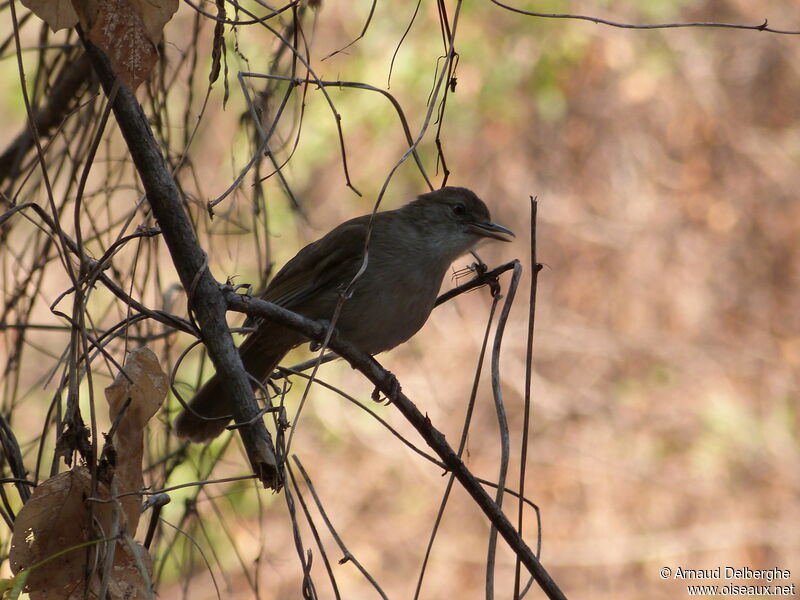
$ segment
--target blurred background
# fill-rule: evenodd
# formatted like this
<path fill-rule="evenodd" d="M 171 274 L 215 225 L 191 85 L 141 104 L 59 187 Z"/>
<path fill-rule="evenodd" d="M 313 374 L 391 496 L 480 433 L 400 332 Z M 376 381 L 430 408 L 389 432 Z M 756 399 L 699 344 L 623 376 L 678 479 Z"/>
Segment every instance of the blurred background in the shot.
<path fill-rule="evenodd" d="M 538 259 L 546 266 L 539 276 L 526 494 L 541 509 L 542 562 L 570 598 L 682 598 L 686 582 L 660 579 L 660 568 L 784 568 L 800 583 L 800 452 L 798 398 L 800 371 L 800 68 L 800 37 L 734 29 L 625 30 L 580 21 L 531 18 L 485 3 L 445 4 L 450 25 L 457 18 L 455 86 L 440 117 L 437 105 L 418 153 L 436 187 L 444 174 L 435 139 L 438 133 L 450 183 L 471 188 L 488 203 L 494 220 L 516 231 L 515 243 L 487 246 L 480 255 L 492 267 L 518 257 L 525 268 L 502 345 L 501 372 L 513 443 L 509 487 L 517 488 L 524 396 L 530 260 L 530 196 L 538 197 Z M 265 159 L 208 215 L 206 204 L 230 188 L 253 156 L 254 113 L 269 125 L 288 86 L 247 75 L 241 78 L 256 106 L 249 110 L 237 73 L 289 75 L 291 58 L 268 29 L 252 26 L 226 27 L 226 69 L 207 95 L 214 25 L 183 3 L 167 28 L 157 75 L 137 93 L 171 159 L 216 277 L 261 287 L 269 271 L 343 220 L 370 211 L 393 166 L 408 147 L 398 115 L 383 95 L 340 86 L 325 88 L 341 117 L 349 177 L 359 196 L 347 185 L 333 111 L 317 86 L 293 89 L 273 149 L 284 183 Z M 304 384 L 298 378 L 286 401 L 296 433 L 292 444 L 338 534 L 391 599 L 412 597 L 447 477 L 395 439 L 367 413 L 316 385 L 299 417 L 294 415 Z M 297 598 L 303 581 L 285 501 L 247 481 L 174 490 L 154 550 L 160 598 Z M 31 473 L 41 461 L 40 480 L 52 469 L 53 435 L 41 432 L 62 354 L 71 342 L 65 321 L 48 308 L 71 284 L 36 222 L 17 219 L 2 235 L 4 405 Z M 361 82 L 389 90 L 403 108 L 413 138 L 419 134 L 445 50 L 440 30 L 441 7 L 431 3 L 415 4 L 378 3 L 363 39 L 327 59 L 357 37 L 370 13 L 370 1 L 325 1 L 303 10 L 297 47 L 310 47 L 310 64 L 321 80 Z M 484 288 L 441 306 L 413 341 L 377 359 L 399 378 L 405 392 L 455 444 L 459 438 L 492 298 Z M 717 21 L 800 30 L 800 4 L 774 0 L 569 2 L 553 0 L 521 8 L 590 15 L 630 23 Z M 456 484 L 420 592 L 427 598 L 483 598 L 488 527 L 481 513 Z M 122 232 L 152 222 L 119 134 L 110 124 L 94 162 L 80 218 L 96 257 Z M 168 429 L 178 402 L 173 397 L 149 433 L 147 479 L 156 487 L 249 473 L 239 442 L 229 434 L 207 448 L 180 446 Z M 162 241 L 156 238 L 125 244 L 109 272 L 148 306 L 185 315 L 186 304 Z M 63 196 L 63 227 L 74 234 L 74 131 L 90 130 L 103 106 L 91 85 L 47 153 L 66 167 L 53 173 L 54 189 Z M 496 480 L 500 448 L 486 362 L 464 461 L 478 476 Z M 76 38 L 42 33 L 41 22 L 30 18 L 20 27 L 28 86 L 40 86 L 42 69 Z M 0 121 L 9 141 L 24 128 L 25 117 L 13 44 L 5 46 L 0 64 Z M 370 402 L 371 385 L 344 363 L 324 365 L 318 377 L 358 398 L 416 444 L 421 443 L 394 409 Z M 301 483 L 344 598 L 377 598 L 372 586 L 341 555 Z M 395 208 L 428 188 L 410 159 L 390 179 L 380 206 Z M 102 330 L 124 317 L 127 307 L 98 285 L 86 307 L 92 326 Z M 175 372 L 177 389 L 187 397 L 210 368 L 195 348 Z M 190 338 L 174 334 L 147 342 L 170 371 Z M 19 200 L 47 203 L 40 171 L 4 190 Z M 119 359 L 140 338 L 164 333 L 164 326 L 146 321 L 108 348 Z M 496 593 L 511 597 L 514 557 L 499 543 Z M 313 572 L 320 597 L 334 598 L 308 527 L 302 526 L 303 548 L 313 548 Z M 92 362 L 95 395 L 117 374 L 106 360 Z M 267 23 L 285 33 L 292 11 Z M 527 539 L 536 541 L 535 514 L 527 511 Z M 42 329 L 7 328 L 24 318 Z M 81 402 L 88 408 L 89 384 L 83 381 Z M 286 364 L 312 356 L 302 348 Z M 505 509 L 515 516 L 517 504 L 508 496 Z M 529 597 L 544 597 L 534 584 Z"/>

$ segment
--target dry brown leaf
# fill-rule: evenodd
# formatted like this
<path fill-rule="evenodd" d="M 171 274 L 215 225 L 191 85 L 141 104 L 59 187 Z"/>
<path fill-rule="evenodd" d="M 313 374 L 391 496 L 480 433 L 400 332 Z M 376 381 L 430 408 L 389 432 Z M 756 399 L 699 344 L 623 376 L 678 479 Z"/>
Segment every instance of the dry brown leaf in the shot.
<path fill-rule="evenodd" d="M 74 27 L 78 22 L 78 16 L 73 7 L 71 0 L 21 0 L 22 4 L 47 23 L 54 32 L 62 29 Z"/>
<path fill-rule="evenodd" d="M 107 0 L 99 4 L 94 24 L 88 33 L 89 40 L 105 52 L 109 59 L 113 70 L 131 90 L 135 90 L 148 76 L 157 60 L 156 48 L 147 35 L 141 18 L 126 0 Z"/>
<path fill-rule="evenodd" d="M 130 353 L 124 365 L 124 373 L 120 373 L 112 384 L 106 388 L 105 393 L 109 408 L 110 419 L 114 421 L 127 400 L 132 399 L 117 427 L 113 442 L 116 451 L 117 459 L 114 475 L 118 493 L 135 492 L 143 487 L 142 463 L 144 448 L 144 431 L 149 421 L 158 410 L 167 394 L 169 384 L 167 376 L 162 370 L 154 353 L 145 346 L 134 350 Z M 141 497 L 135 495 L 121 497 L 122 508 L 126 515 L 130 535 L 135 534 L 140 514 Z"/>
<path fill-rule="evenodd" d="M 105 543 L 81 546 L 94 538 L 89 519 L 93 517 L 101 535 L 110 536 L 112 519 L 110 503 L 93 503 L 91 513 L 86 499 L 90 496 L 91 476 L 86 468 L 78 467 L 70 471 L 62 473 L 40 484 L 20 512 L 15 522 L 10 553 L 11 570 L 16 574 L 25 569 L 30 569 L 26 589 L 32 600 L 77 600 L 84 597 L 84 580 L 88 565 L 101 565 L 104 557 L 94 560 L 98 553 L 106 548 Z M 135 557 L 126 543 L 117 543 L 109 589 L 110 597 L 115 600 L 132 600 L 149 596 L 145 580 L 137 565 L 137 557 L 150 573 L 151 563 L 146 551 L 139 544 L 131 544 Z M 95 571 L 90 586 L 94 596 L 100 592 L 100 575 Z M 97 495 L 101 498 L 109 498 L 108 488 L 99 483 Z M 124 514 L 120 526 L 124 528 Z"/>
<path fill-rule="evenodd" d="M 178 6 L 178 0 L 104 0 L 100 3 L 96 0 L 72 0 L 73 6 L 90 41 L 103 51 L 109 58 L 112 68 L 119 78 L 132 90 L 148 77 L 158 58 L 156 45 L 160 42 L 164 26 L 171 18 Z"/>
<path fill-rule="evenodd" d="M 98 0 L 71 0 L 73 8 L 77 15 L 82 28 L 85 32 L 90 30 L 95 21 L 95 17 L 98 11 L 99 4 Z"/>
<path fill-rule="evenodd" d="M 137 562 L 137 557 L 146 570 L 149 580 L 152 573 L 152 560 L 146 549 L 140 544 L 131 541 L 130 545 L 121 542 L 117 544 L 112 573 L 109 582 L 108 593 L 113 600 L 135 600 L 154 597 L 152 593 L 148 593 L 147 586 Z"/>
<path fill-rule="evenodd" d="M 68 600 L 83 598 L 88 563 L 93 569 L 90 585 L 90 595 L 98 595 L 101 585 L 100 568 L 104 563 L 103 553 L 109 548 L 107 542 L 82 546 L 91 540 L 112 536 L 112 502 L 86 502 L 91 495 L 91 475 L 86 467 L 78 467 L 49 479 L 38 486 L 16 518 L 10 553 L 11 568 L 14 573 L 29 569 L 26 589 L 33 600 Z M 168 389 L 168 381 L 152 351 L 140 347 L 129 354 L 123 371 L 105 391 L 111 417 L 115 419 L 130 397 L 130 402 L 119 421 L 114 438 L 117 458 L 112 486 L 117 494 L 139 490 L 143 486 L 142 467 L 144 429 L 163 401 Z M 108 591 L 113 600 L 133 600 L 152 596 L 146 582 L 151 570 L 151 561 L 146 550 L 125 534 L 116 544 Z M 138 495 L 121 497 L 118 531 L 134 533 L 139 519 L 141 501 Z M 111 497 L 107 485 L 97 482 L 96 498 L 108 501 Z M 140 564 L 147 570 L 147 578 L 143 575 Z"/>
<path fill-rule="evenodd" d="M 141 431 L 160 407 L 169 389 L 169 382 L 154 353 L 148 347 L 139 347 L 130 352 L 124 364 L 124 373 L 119 373 L 115 380 L 105 391 L 111 418 L 114 420 L 129 396 L 132 401 L 118 427 L 117 432 L 130 431 Z"/>
<path fill-rule="evenodd" d="M 90 474 L 82 467 L 57 475 L 37 486 L 28 502 L 24 505 L 15 522 L 10 553 L 11 570 L 16 573 L 90 539 L 90 529 L 89 515 L 85 501 L 90 491 Z M 69 589 L 82 579 L 76 575 L 82 572 L 86 561 L 87 553 L 85 549 L 77 549 L 66 553 L 46 565 L 31 572 L 26 586 L 32 597 L 38 592 L 54 591 L 57 598 L 67 597 Z M 110 524 L 110 505 L 96 505 L 97 514 L 106 513 Z"/>
<path fill-rule="evenodd" d="M 162 40 L 164 26 L 169 22 L 174 14 L 177 10 L 179 4 L 178 0 L 129 0 L 131 4 L 141 17 L 146 32 L 149 38 L 154 44 L 158 44 Z"/>
<path fill-rule="evenodd" d="M 100 536 L 110 536 L 112 532 L 112 507 L 110 503 L 94 502 L 91 511 L 87 502 L 91 489 L 91 475 L 86 467 L 77 467 L 70 471 L 59 474 L 39 485 L 18 515 L 15 524 L 10 552 L 11 570 L 16 574 L 25 569 L 30 569 L 25 588 L 32 600 L 80 600 L 84 598 L 84 583 L 88 565 L 95 568 L 90 583 L 90 597 L 99 595 L 101 586 L 100 567 L 104 560 L 102 553 L 108 548 L 106 542 L 83 546 L 87 542 Z M 153 597 L 138 564 L 147 569 L 147 580 L 152 572 L 151 558 L 143 547 L 129 540 L 119 540 L 116 545 L 112 570 L 108 589 L 111 600 L 135 600 Z M 107 486 L 98 483 L 97 497 L 107 500 L 110 496 Z M 125 529 L 125 516 L 121 513 L 120 530 Z M 90 518 L 94 518 L 95 532 L 90 525 Z"/>

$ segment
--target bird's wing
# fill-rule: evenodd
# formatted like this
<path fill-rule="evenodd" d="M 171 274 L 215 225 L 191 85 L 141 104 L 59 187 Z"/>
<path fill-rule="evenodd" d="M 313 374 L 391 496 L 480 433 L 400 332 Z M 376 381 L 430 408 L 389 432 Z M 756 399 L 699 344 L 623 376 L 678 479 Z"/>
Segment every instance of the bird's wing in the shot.
<path fill-rule="evenodd" d="M 280 270 L 270 282 L 263 295 L 264 299 L 290 309 L 296 308 L 322 290 L 329 290 L 348 283 L 355 275 L 361 265 L 369 220 L 368 215 L 346 221 L 319 240 L 306 246 Z"/>

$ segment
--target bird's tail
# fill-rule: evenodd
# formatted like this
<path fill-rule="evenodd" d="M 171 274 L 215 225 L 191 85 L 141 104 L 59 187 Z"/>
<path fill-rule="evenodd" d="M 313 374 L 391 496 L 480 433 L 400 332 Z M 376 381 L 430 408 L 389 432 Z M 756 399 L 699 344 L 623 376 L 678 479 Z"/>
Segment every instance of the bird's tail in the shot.
<path fill-rule="evenodd" d="M 197 443 L 209 441 L 222 433 L 232 418 L 233 409 L 230 396 L 222 386 L 219 376 L 215 375 L 201 387 L 175 420 L 174 426 L 178 437 L 185 438 Z M 254 377 L 261 381 L 265 381 L 288 351 L 303 341 L 303 337 L 291 330 L 274 325 L 262 324 L 241 346 L 240 353 L 245 369 Z"/>

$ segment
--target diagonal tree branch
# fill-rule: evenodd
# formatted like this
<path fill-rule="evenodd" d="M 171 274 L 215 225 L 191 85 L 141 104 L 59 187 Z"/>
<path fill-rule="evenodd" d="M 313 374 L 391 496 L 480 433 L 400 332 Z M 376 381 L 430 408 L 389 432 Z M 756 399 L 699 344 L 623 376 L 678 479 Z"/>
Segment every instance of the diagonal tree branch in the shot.
<path fill-rule="evenodd" d="M 261 419 L 257 418 L 259 412 L 248 377 L 232 338 L 226 320 L 226 303 L 219 286 L 209 270 L 207 256 L 200 247 L 194 230 L 185 210 L 175 182 L 160 151 L 144 112 L 133 94 L 125 85 L 120 83 L 112 106 L 118 124 L 125 139 L 155 217 L 159 224 L 180 279 L 189 299 L 190 310 L 197 322 L 202 340 L 216 369 L 233 401 L 234 416 L 237 423 L 246 423 L 240 429 L 242 440 L 253 470 L 264 486 L 277 490 L 282 486 L 281 475 L 272 440 Z M 107 95 L 114 87 L 116 78 L 105 55 L 83 36 L 83 31 L 78 30 L 92 65 Z"/>
<path fill-rule="evenodd" d="M 503 512 L 461 460 L 445 438 L 419 410 L 410 399 L 403 394 L 395 377 L 381 366 L 374 358 L 362 352 L 344 340 L 334 331 L 326 345 L 334 351 L 367 377 L 391 402 L 414 427 L 427 443 L 438 455 L 448 470 L 452 472 L 537 581 L 548 597 L 552 599 L 565 599 L 566 597 Z M 230 309 L 255 317 L 265 318 L 300 332 L 311 340 L 322 342 L 326 340 L 327 327 L 320 323 L 310 320 L 269 302 L 238 294 L 233 289 L 224 290 L 224 296 Z"/>

